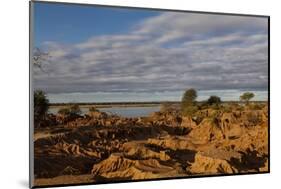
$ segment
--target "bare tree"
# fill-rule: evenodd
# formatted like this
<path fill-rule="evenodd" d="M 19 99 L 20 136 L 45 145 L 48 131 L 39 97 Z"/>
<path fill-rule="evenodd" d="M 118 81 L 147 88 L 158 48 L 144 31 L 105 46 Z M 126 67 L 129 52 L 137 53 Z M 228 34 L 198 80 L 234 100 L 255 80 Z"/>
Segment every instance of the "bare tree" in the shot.
<path fill-rule="evenodd" d="M 48 62 L 51 57 L 48 52 L 44 52 L 38 48 L 36 47 L 33 52 L 32 60 L 32 64 L 36 67 L 40 69 L 41 71 L 45 72 L 43 68 L 43 64 L 47 62 Z"/>

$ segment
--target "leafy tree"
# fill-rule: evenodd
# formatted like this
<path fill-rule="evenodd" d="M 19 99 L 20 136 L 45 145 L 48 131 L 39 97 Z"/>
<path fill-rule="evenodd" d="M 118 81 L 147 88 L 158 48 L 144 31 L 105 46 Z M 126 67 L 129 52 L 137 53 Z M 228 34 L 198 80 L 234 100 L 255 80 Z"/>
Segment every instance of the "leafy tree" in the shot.
<path fill-rule="evenodd" d="M 220 103 L 221 103 L 221 101 L 220 97 L 216 96 L 210 96 L 208 100 L 207 101 L 208 104 L 211 105 L 216 104 L 216 105 Z"/>
<path fill-rule="evenodd" d="M 255 96 L 254 93 L 248 92 L 243 93 L 240 97 L 240 100 L 246 102 L 247 104 L 250 100 L 251 99 Z"/>
<path fill-rule="evenodd" d="M 45 116 L 48 110 L 49 104 L 49 100 L 47 98 L 46 94 L 41 90 L 36 90 L 34 93 L 34 116 L 35 126 L 38 126 L 40 121 L 44 120 L 45 118 Z"/>
<path fill-rule="evenodd" d="M 186 90 L 182 98 L 182 105 L 184 106 L 193 104 L 197 97 L 197 91 L 195 89 L 191 88 L 191 89 Z"/>
<path fill-rule="evenodd" d="M 195 101 L 197 97 L 197 91 L 195 89 L 191 88 L 191 89 L 186 90 L 182 98 L 181 107 L 182 105 L 182 113 L 185 115 L 192 116 L 198 109 L 198 108 L 195 103 Z"/>

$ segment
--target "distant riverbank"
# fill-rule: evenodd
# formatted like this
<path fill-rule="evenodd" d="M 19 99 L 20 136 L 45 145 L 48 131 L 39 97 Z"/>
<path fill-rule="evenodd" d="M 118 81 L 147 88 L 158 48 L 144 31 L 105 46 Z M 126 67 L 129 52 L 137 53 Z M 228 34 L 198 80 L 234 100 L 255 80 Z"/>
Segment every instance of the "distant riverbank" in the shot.
<path fill-rule="evenodd" d="M 105 108 L 122 107 L 153 107 L 158 106 L 167 102 L 140 102 L 142 103 L 134 102 L 125 102 L 127 103 L 121 102 L 115 102 L 113 103 L 54 103 L 49 105 L 50 108 L 63 108 L 68 107 L 72 105 L 79 105 L 80 108 L 88 108 L 92 107 L 99 108 Z M 181 102 L 168 102 L 174 104 L 178 104 Z"/>
<path fill-rule="evenodd" d="M 107 107 L 103 106 L 94 106 L 99 111 L 117 115 L 124 117 L 142 117 L 147 116 L 154 112 L 160 111 L 160 105 L 133 106 L 117 106 L 111 107 L 113 106 Z M 81 112 L 81 114 L 88 114 L 89 112 L 89 108 L 93 106 L 82 105 L 80 108 Z M 56 114 L 57 114 L 60 109 L 64 107 L 55 106 L 49 108 L 49 113 Z"/>
<path fill-rule="evenodd" d="M 107 102 L 89 103 L 78 103 L 80 102 L 74 103 L 50 103 L 49 106 L 51 108 L 63 108 L 68 107 L 72 105 L 79 105 L 80 108 L 88 108 L 93 107 L 100 108 L 104 108 L 123 107 L 151 107 L 158 106 L 164 104 L 168 104 L 179 105 L 182 103 L 179 101 L 160 101 L 156 102 Z M 225 104 L 226 103 L 237 103 L 242 104 L 245 102 L 237 101 L 222 101 L 221 103 Z M 268 101 L 250 101 L 253 103 L 265 103 Z M 198 104 L 204 103 L 206 101 L 197 101 Z"/>
<path fill-rule="evenodd" d="M 90 113 L 89 112 L 89 108 L 93 107 L 99 110 L 100 111 L 121 116 L 124 117 L 145 117 L 150 115 L 151 113 L 160 111 L 162 105 L 169 104 L 179 108 L 180 106 L 180 102 L 124 102 L 116 102 L 112 103 L 69 103 L 51 104 L 49 107 L 49 113 L 56 114 L 57 114 L 60 109 L 66 108 L 75 104 L 75 105 L 79 105 L 80 110 L 82 115 Z M 232 103 L 244 104 L 239 101 L 229 101 L 227 102 L 222 102 L 223 104 Z M 261 101 L 258 103 L 266 103 Z M 200 104 L 204 102 L 196 102 Z M 256 101 L 251 102 L 254 103 L 258 101 Z"/>

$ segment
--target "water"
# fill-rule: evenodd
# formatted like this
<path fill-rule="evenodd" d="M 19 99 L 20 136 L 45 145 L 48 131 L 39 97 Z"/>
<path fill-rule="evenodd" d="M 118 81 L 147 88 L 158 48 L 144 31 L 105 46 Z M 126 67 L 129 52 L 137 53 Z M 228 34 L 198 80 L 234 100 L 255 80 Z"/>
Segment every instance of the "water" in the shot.
<path fill-rule="evenodd" d="M 72 93 L 54 93 L 56 94 L 48 93 L 47 96 L 51 103 L 76 103 L 81 102 L 79 103 L 104 102 L 144 102 L 167 101 L 181 101 L 182 96 L 185 90 L 181 90 L 179 91 L 171 91 L 149 92 L 104 92 Z M 219 96 L 224 101 L 235 101 L 239 100 L 240 95 L 247 91 L 241 90 L 198 90 L 198 96 L 197 101 L 207 100 L 211 95 Z M 256 91 L 252 90 L 248 92 L 254 92 L 255 96 L 252 100 L 260 101 L 267 100 L 268 96 L 268 90 L 260 91 Z"/>
<path fill-rule="evenodd" d="M 109 113 L 116 114 L 123 117 L 143 117 L 147 116 L 152 113 L 160 110 L 160 106 L 153 106 L 151 107 L 118 107 L 100 108 L 96 108 L 100 111 Z M 55 107 L 51 107 L 49 110 L 50 113 L 56 114 L 60 108 Z M 89 109 L 88 107 L 80 107 L 82 114 L 87 114 Z"/>

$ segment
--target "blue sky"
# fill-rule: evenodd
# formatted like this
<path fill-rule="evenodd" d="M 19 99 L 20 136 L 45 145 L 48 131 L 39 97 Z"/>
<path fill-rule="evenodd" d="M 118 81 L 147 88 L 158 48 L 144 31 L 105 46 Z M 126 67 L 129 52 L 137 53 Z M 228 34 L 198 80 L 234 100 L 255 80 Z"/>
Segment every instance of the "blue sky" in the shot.
<path fill-rule="evenodd" d="M 43 3 L 35 3 L 35 21 L 34 25 L 35 33 L 35 46 L 42 46 L 45 41 L 54 41 L 61 43 L 71 44 L 87 40 L 88 38 L 99 35 L 114 34 L 119 34 L 123 32 L 127 32 L 134 23 L 149 17 L 159 14 L 159 12 L 155 11 L 130 10 L 130 9 L 115 8 L 88 6 L 75 5 L 59 4 Z"/>
<path fill-rule="evenodd" d="M 120 101 L 133 100 L 135 92 L 135 101 L 142 101 L 180 99 L 183 91 L 189 88 L 194 88 L 202 93 L 201 100 L 207 96 L 216 94 L 227 100 L 237 100 L 243 91 L 253 91 L 257 93 L 256 100 L 267 100 L 268 78 L 268 21 L 266 17 L 256 17 L 204 14 L 185 12 L 156 11 L 140 9 L 132 9 L 92 6 L 40 3 L 35 3 L 34 14 L 34 46 L 38 47 L 49 53 L 51 57 L 42 64 L 43 71 L 34 66 L 34 88 L 46 91 L 50 97 L 52 102 L 64 101 L 109 101 L 115 97 Z M 162 96 L 158 94 L 167 94 Z"/>

